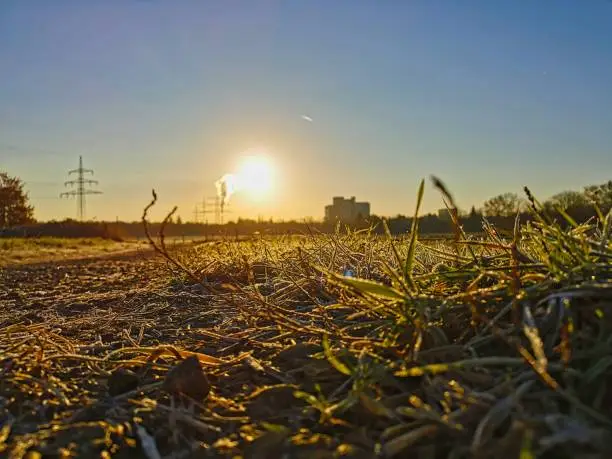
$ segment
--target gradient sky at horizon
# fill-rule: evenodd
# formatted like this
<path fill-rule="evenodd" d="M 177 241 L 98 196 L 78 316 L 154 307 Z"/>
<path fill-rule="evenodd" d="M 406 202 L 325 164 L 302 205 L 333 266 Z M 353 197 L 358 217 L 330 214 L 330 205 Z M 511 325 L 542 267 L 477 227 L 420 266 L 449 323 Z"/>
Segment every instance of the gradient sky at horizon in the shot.
<path fill-rule="evenodd" d="M 260 145 L 268 148 L 280 176 L 274 197 L 261 203 L 236 194 L 229 217 L 322 218 L 324 206 L 337 194 L 370 201 L 374 213 L 382 215 L 412 214 L 419 180 L 435 173 L 448 185 L 461 207 L 479 206 L 488 197 L 528 185 L 541 200 L 559 191 L 610 180 L 612 167 L 612 4 L 606 0 L 466 0 L 342 1 L 316 0 L 208 1 L 186 0 L 1 0 L 0 5 L 0 169 L 24 178 L 39 219 L 75 217 L 76 202 L 58 199 L 68 170 L 76 167 L 81 154 L 105 193 L 88 201 L 89 218 L 137 220 L 154 187 L 161 197 L 154 218 L 178 204 L 182 219 L 191 219 L 195 202 L 215 194 L 214 180 L 235 168 L 241 152 Z M 427 183 L 425 211 L 441 208 L 440 196 Z"/>

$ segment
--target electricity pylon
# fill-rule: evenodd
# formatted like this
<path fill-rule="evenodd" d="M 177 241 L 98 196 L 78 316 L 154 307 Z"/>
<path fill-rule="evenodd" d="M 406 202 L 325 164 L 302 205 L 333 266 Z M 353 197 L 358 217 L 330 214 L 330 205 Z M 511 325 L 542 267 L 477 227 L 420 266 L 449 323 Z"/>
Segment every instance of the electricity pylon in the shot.
<path fill-rule="evenodd" d="M 76 189 L 66 192 L 60 194 L 60 197 L 68 197 L 77 196 L 77 212 L 79 221 L 83 221 L 85 214 L 85 196 L 93 194 L 102 194 L 102 191 L 93 190 L 86 188 L 86 185 L 97 185 L 99 181 L 85 178 L 85 174 L 94 174 L 94 170 L 83 168 L 82 156 L 79 156 L 79 165 L 78 169 L 70 170 L 68 175 L 77 174 L 77 179 L 67 181 L 63 184 L 66 186 L 76 186 Z"/>
<path fill-rule="evenodd" d="M 227 205 L 221 207 L 221 200 L 219 196 L 212 198 L 208 198 L 204 197 L 200 204 L 196 204 L 194 211 L 194 216 L 196 223 L 208 224 L 208 214 L 214 214 L 214 223 L 219 224 L 223 224 L 223 215 L 232 211 L 227 209 Z"/>

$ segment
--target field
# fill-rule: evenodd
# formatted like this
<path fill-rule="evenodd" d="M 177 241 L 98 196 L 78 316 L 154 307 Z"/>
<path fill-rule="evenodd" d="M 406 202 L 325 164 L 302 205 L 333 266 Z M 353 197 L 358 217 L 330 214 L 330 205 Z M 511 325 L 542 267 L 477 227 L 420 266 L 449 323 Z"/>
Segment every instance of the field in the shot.
<path fill-rule="evenodd" d="M 258 238 L 248 241 L 222 241 L 164 249 L 115 256 L 14 265 L 0 272 L 0 453 L 12 457 L 118 457 L 373 458 L 377 457 L 454 458 L 612 458 L 612 399 L 612 266 L 611 217 L 581 225 L 571 222 L 567 231 L 540 214 L 534 223 L 518 225 L 507 239 L 485 224 L 486 237 L 468 239 L 458 230 L 452 242 L 418 241 L 416 230 L 398 239 L 342 230 L 334 234 Z"/>
<path fill-rule="evenodd" d="M 23 264 L 30 264 L 40 262 L 60 261 L 69 259 L 95 257 L 114 253 L 118 253 L 148 248 L 148 244 L 141 241 L 116 242 L 109 239 L 97 238 L 67 238 L 45 237 L 43 238 L 10 238 L 0 239 L 0 266 Z"/>

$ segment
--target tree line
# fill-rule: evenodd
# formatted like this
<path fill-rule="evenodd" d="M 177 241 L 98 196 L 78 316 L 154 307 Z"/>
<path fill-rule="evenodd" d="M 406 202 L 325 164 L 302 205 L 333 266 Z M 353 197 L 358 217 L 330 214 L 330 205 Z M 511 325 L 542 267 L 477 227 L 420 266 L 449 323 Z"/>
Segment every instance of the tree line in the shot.
<path fill-rule="evenodd" d="M 6 172 L 0 171 L 0 228 L 8 228 L 20 225 L 34 222 L 34 208 L 29 203 L 28 197 L 24 190 L 24 184 L 19 178 L 9 176 Z"/>
<path fill-rule="evenodd" d="M 144 237 L 142 222 L 78 222 L 74 220 L 54 221 L 35 224 L 33 207 L 30 203 L 22 181 L 17 177 L 12 177 L 0 170 L 0 236 L 103 237 L 117 239 Z M 168 223 L 165 228 L 165 234 L 171 237 L 184 236 L 247 236 L 255 234 L 300 234 L 310 232 L 334 232 L 339 222 L 311 221 L 286 221 L 239 219 L 222 225 L 182 222 L 179 218 Z M 612 180 L 602 184 L 586 186 L 580 191 L 566 191 L 556 194 L 541 204 L 543 209 L 554 218 L 563 221 L 562 211 L 568 214 L 576 221 L 581 222 L 597 216 L 596 207 L 603 213 L 609 212 L 612 207 Z M 499 229 L 512 229 L 517 213 L 524 222 L 533 217 L 529 210 L 530 202 L 514 193 L 504 193 L 486 200 L 481 208 L 472 207 L 469 212 L 459 212 L 458 217 L 463 229 L 470 234 L 482 231 L 483 216 Z M 453 225 L 449 212 L 431 213 L 419 217 L 419 226 L 421 234 L 446 234 L 453 231 Z M 400 234 L 409 231 L 412 224 L 412 217 L 398 215 L 385 219 L 392 234 Z M 372 228 L 375 233 L 383 233 L 382 217 L 373 215 L 365 219 L 340 224 L 359 229 Z M 161 228 L 161 223 L 153 223 L 151 229 L 156 234 Z"/>

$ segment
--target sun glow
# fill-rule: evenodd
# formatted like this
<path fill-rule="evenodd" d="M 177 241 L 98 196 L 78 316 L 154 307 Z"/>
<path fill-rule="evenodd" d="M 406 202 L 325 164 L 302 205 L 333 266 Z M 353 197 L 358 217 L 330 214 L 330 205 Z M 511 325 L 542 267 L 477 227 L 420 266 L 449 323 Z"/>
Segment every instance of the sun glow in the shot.
<path fill-rule="evenodd" d="M 230 198 L 234 193 L 241 192 L 256 200 L 260 200 L 269 195 L 273 188 L 274 182 L 274 169 L 268 157 L 267 151 L 263 150 L 250 150 L 245 153 L 240 164 L 237 172 L 225 174 L 216 183 L 218 195 L 221 199 L 223 204 L 227 204 Z"/>
<path fill-rule="evenodd" d="M 244 158 L 236 175 L 236 180 L 239 189 L 246 191 L 254 198 L 261 198 L 266 196 L 273 189 L 273 169 L 267 157 L 263 155 L 260 154 L 256 155 L 251 155 Z"/>

